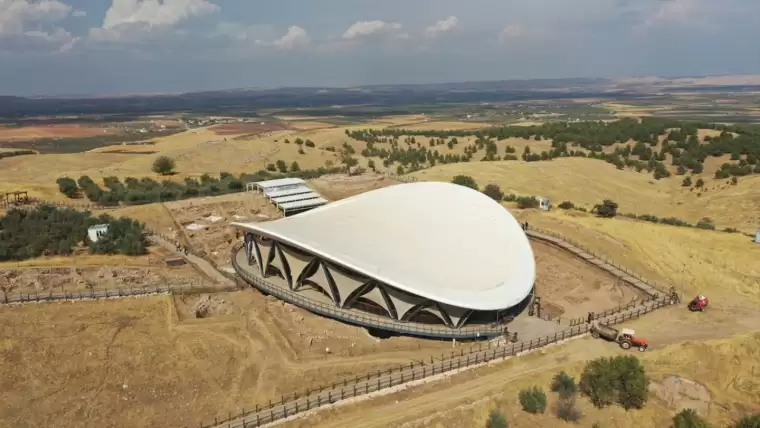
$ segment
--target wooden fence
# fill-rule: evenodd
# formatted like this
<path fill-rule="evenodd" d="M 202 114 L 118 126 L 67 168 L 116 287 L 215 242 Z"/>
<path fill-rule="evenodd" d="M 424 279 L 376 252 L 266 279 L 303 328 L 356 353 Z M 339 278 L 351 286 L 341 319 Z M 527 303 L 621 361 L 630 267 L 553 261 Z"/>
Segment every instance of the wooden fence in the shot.
<path fill-rule="evenodd" d="M 45 302 L 67 300 L 88 300 L 166 294 L 192 294 L 229 291 L 237 291 L 238 287 L 228 286 L 221 286 L 211 283 L 199 282 L 198 284 L 166 285 L 158 285 L 138 287 L 119 287 L 99 289 L 65 290 L 58 291 L 48 290 L 47 292 L 9 293 L 3 290 L 0 291 L 0 304 L 13 304 L 37 302 Z"/>
<path fill-rule="evenodd" d="M 591 324 L 583 324 L 546 337 L 512 344 L 501 345 L 493 347 L 489 344 L 474 347 L 467 351 L 453 352 L 429 363 L 423 362 L 414 362 L 395 368 L 374 372 L 314 389 L 308 389 L 301 394 L 295 393 L 267 403 L 214 419 L 213 423 L 208 424 L 200 423 L 201 428 L 215 427 L 224 428 L 246 428 L 257 427 L 344 400 L 445 373 L 462 369 L 475 365 L 514 356 L 588 333 Z M 613 316 L 600 322 L 606 325 L 611 325 L 637 318 L 647 313 L 671 304 L 670 296 L 663 296 L 644 305 Z"/>
<path fill-rule="evenodd" d="M 669 288 L 655 281 L 642 279 L 641 277 L 614 261 L 593 251 L 587 247 L 569 238 L 558 233 L 532 226 L 530 226 L 530 230 L 559 239 L 587 253 L 622 272 L 631 278 L 642 282 L 657 290 L 661 294 L 665 294 L 668 292 Z"/>

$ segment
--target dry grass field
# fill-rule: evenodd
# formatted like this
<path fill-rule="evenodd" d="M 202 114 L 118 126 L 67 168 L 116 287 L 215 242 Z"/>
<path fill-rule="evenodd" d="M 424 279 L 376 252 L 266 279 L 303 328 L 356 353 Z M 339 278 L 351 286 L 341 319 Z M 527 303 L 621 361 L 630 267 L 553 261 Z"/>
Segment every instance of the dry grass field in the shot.
<path fill-rule="evenodd" d="M 726 181 L 705 177 L 706 188 L 701 192 L 691 191 L 681 186 L 679 178 L 656 180 L 650 175 L 629 170 L 619 171 L 612 165 L 591 159 L 577 158 L 564 158 L 546 162 L 520 162 L 516 161 L 450 164 L 438 166 L 413 173 L 419 179 L 429 181 L 449 181 L 455 176 L 461 174 L 472 176 L 481 187 L 491 183 L 498 184 L 505 193 L 549 197 L 555 206 L 566 200 L 589 209 L 608 198 L 618 202 L 620 213 L 652 214 L 662 217 L 676 217 L 694 223 L 705 217 L 712 219 L 718 227 L 734 227 L 750 231 L 755 229 L 760 223 L 760 176 L 743 177 L 737 185 L 729 185 Z"/>
<path fill-rule="evenodd" d="M 0 365 L 15 368 L 0 374 L 0 427 L 65 426 L 195 426 L 200 422 L 348 376 L 424 359 L 451 349 L 451 344 L 407 338 L 373 339 L 363 330 L 322 318 L 251 291 L 208 295 L 0 307 Z M 701 292 L 712 300 L 706 313 L 691 314 L 680 304 L 629 323 L 652 344 L 651 352 L 639 354 L 660 389 L 667 390 L 667 377 L 675 374 L 702 383 L 710 394 L 709 420 L 723 425 L 742 412 L 760 410 L 760 372 L 754 365 L 760 351 L 760 327 L 760 248 L 743 235 L 673 227 L 620 218 L 602 219 L 580 212 L 521 210 L 506 204 L 520 220 L 567 236 L 649 278 L 676 286 L 687 300 Z M 348 142 L 360 152 L 365 143 L 349 140 L 344 131 L 392 126 L 466 129 L 475 123 L 429 121 L 425 115 L 387 117 L 348 127 L 320 123 L 327 118 L 293 118 L 291 129 L 250 136 L 251 131 L 219 135 L 211 129 L 199 129 L 156 139 L 154 146 L 111 146 L 83 154 L 22 156 L 0 160 L 0 191 L 29 190 L 32 196 L 61 200 L 55 181 L 58 177 L 155 176 L 149 169 L 159 153 L 177 159 L 175 180 L 205 174 L 255 172 L 280 159 L 307 169 L 338 162 L 338 155 L 324 149 Z M 742 177 L 736 186 L 712 178 L 706 166 L 705 190 L 698 192 L 682 188 L 678 177 L 660 180 L 596 160 L 575 158 L 541 162 L 477 162 L 441 165 L 411 174 L 421 180 L 449 181 L 457 174 L 471 175 L 481 187 L 494 182 L 507 193 L 550 197 L 555 206 L 566 199 L 588 208 L 609 197 L 619 203 L 621 212 L 677 217 L 692 222 L 708 216 L 719 226 L 753 230 L 760 224 L 760 176 Z M 502 408 L 513 427 L 564 426 L 550 415 L 530 416 L 518 410 L 517 390 L 535 384 L 547 386 L 552 375 L 561 368 L 578 376 L 586 359 L 622 353 L 616 346 L 589 339 L 579 340 L 396 394 L 321 413 L 285 426 L 442 427 L 481 426 L 491 408 Z M 228 264 L 227 253 L 236 242 L 230 221 L 265 221 L 280 216 L 262 197 L 246 193 L 107 210 L 108 215 L 132 217 L 203 252 L 219 264 Z M 538 269 L 537 286 L 550 313 L 574 317 L 630 301 L 636 295 L 608 276 L 546 244 L 534 243 Z M 100 267 L 153 269 L 151 260 L 164 258 L 168 253 L 155 247 L 149 255 L 137 258 L 80 255 L 74 258 L 45 258 L 0 266 L 0 271 L 34 289 L 33 276 L 56 275 L 71 278 L 98 276 Z M 618 408 L 596 410 L 583 400 L 584 427 L 596 422 L 617 427 L 666 426 L 674 411 L 669 398 L 659 398 L 653 390 L 650 406 L 639 412 L 626 412 Z M 311 186 L 331 201 L 398 183 L 390 178 L 374 176 L 347 177 L 335 175 L 312 180 Z M 552 142 L 510 139 L 498 143 L 500 155 L 508 143 L 520 153 L 527 144 L 535 151 L 546 150 Z M 316 147 L 299 154 L 297 145 L 283 143 L 298 138 L 314 140 Z M 441 153 L 460 153 L 475 139 L 467 137 L 456 147 L 435 146 Z M 102 153 L 113 149 L 158 152 L 154 155 Z M 201 230 L 187 230 L 192 223 L 204 226 Z M 204 318 L 195 318 L 202 306 Z"/>

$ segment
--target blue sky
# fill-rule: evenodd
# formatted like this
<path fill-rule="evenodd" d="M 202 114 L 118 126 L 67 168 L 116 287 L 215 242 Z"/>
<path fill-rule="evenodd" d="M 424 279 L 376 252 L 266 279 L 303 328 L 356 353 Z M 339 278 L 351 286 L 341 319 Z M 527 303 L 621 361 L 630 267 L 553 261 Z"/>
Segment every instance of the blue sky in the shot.
<path fill-rule="evenodd" d="M 560 77 L 669 76 L 760 73 L 760 0 L 301 0 L 0 0 L 0 94 L 13 95 L 173 92 L 246 87 L 300 86 L 346 86 L 382 83 L 408 83 Z"/>

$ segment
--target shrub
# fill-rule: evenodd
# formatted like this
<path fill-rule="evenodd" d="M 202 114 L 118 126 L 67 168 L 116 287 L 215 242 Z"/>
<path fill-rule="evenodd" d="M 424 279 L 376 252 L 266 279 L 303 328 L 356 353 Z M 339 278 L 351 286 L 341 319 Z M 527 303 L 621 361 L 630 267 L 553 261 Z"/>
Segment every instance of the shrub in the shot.
<path fill-rule="evenodd" d="M 558 205 L 559 208 L 564 210 L 568 210 L 576 208 L 575 207 L 575 206 L 572 202 L 568 201 L 564 201 Z"/>
<path fill-rule="evenodd" d="M 699 416 L 694 409 L 685 409 L 677 413 L 673 418 L 673 428 L 710 428 L 711 425 L 707 423 L 704 419 Z"/>
<path fill-rule="evenodd" d="M 307 139 L 304 144 L 307 147 L 311 147 L 311 148 L 315 147 L 315 143 L 312 141 L 308 139 Z"/>
<path fill-rule="evenodd" d="M 524 411 L 536 414 L 545 412 L 547 405 L 547 399 L 545 394 L 541 389 L 534 386 L 529 389 L 521 390 L 519 393 L 519 399 Z"/>
<path fill-rule="evenodd" d="M 508 424 L 505 417 L 502 413 L 497 410 L 492 410 L 489 414 L 486 424 L 486 428 L 508 428 Z"/>
<path fill-rule="evenodd" d="M 278 170 L 277 169 L 275 165 L 271 163 L 269 164 L 267 164 L 266 169 L 268 171 L 274 172 Z"/>
<path fill-rule="evenodd" d="M 172 173 L 176 166 L 175 161 L 171 158 L 167 156 L 160 156 L 154 160 L 152 167 L 152 171 L 158 174 L 165 175 Z"/>
<path fill-rule="evenodd" d="M 505 196 L 504 194 L 503 200 L 509 202 L 513 202 L 517 200 L 517 196 L 514 194 L 506 194 Z"/>
<path fill-rule="evenodd" d="M 496 201 L 501 201 L 504 195 L 502 191 L 498 185 L 494 184 L 489 184 L 485 186 L 482 192 L 488 196 Z"/>
<path fill-rule="evenodd" d="M 475 190 L 479 190 L 478 186 L 474 179 L 470 176 L 462 175 L 457 175 L 452 179 L 452 183 L 471 188 Z"/>
<path fill-rule="evenodd" d="M 680 184 L 684 187 L 691 187 L 692 185 L 692 181 L 690 176 L 686 176 L 682 181 L 682 184 Z"/>
<path fill-rule="evenodd" d="M 697 179 L 697 180 L 695 184 L 695 187 L 700 188 L 702 188 L 704 185 L 705 184 L 703 179 L 701 178 Z"/>
<path fill-rule="evenodd" d="M 620 356 L 612 358 L 600 358 L 587 363 L 580 380 L 579 387 L 580 391 L 589 398 L 594 405 L 601 408 L 616 403 L 627 409 L 642 408 L 647 401 L 649 380 L 639 360 L 633 356 Z"/>
<path fill-rule="evenodd" d="M 746 416 L 740 419 L 734 426 L 734 428 L 760 428 L 760 413 L 749 416 Z"/>
<path fill-rule="evenodd" d="M 554 376 L 551 386 L 550 390 L 559 394 L 559 396 L 563 398 L 567 398 L 573 396 L 577 391 L 577 386 L 573 377 L 569 375 L 563 371 L 561 371 Z"/>
<path fill-rule="evenodd" d="M 555 410 L 556 415 L 559 419 L 570 422 L 577 422 L 581 419 L 582 415 L 581 411 L 576 407 L 576 399 L 575 395 L 570 395 L 570 396 L 561 398 L 556 405 Z"/>
<path fill-rule="evenodd" d="M 696 225 L 697 228 L 708 230 L 715 230 L 716 228 L 714 224 L 710 218 L 705 217 L 700 220 Z"/>
<path fill-rule="evenodd" d="M 617 215 L 618 204 L 611 200 L 607 199 L 601 204 L 595 205 L 594 209 L 591 211 L 596 213 L 599 217 L 611 218 Z"/>
<path fill-rule="evenodd" d="M 517 197 L 516 200 L 519 209 L 527 209 L 536 208 L 540 205 L 538 199 L 532 196 L 528 197 Z"/>
<path fill-rule="evenodd" d="M 732 185 L 736 185 L 738 182 L 738 178 L 735 176 L 733 176 L 730 181 L 730 182 Z"/>
<path fill-rule="evenodd" d="M 59 191 L 66 196 L 70 198 L 76 197 L 78 193 L 78 189 L 77 184 L 74 180 L 68 177 L 60 177 L 56 182 L 59 187 Z"/>
<path fill-rule="evenodd" d="M 301 170 L 299 164 L 295 161 L 293 161 L 290 167 L 290 171 L 294 172 L 298 172 Z"/>

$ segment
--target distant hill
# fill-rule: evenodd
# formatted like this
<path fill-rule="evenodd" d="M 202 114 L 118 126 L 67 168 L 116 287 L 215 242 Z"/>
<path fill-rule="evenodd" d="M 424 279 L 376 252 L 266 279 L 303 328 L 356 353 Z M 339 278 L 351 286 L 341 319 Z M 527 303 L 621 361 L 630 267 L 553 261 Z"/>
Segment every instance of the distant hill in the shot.
<path fill-rule="evenodd" d="M 207 112 L 212 113 L 237 112 L 267 108 L 300 107 L 323 107 L 337 105 L 398 105 L 471 102 L 493 102 L 590 97 L 616 100 L 635 98 L 661 90 L 666 87 L 670 90 L 688 89 L 733 91 L 760 90 L 760 79 L 730 79 L 724 76 L 711 78 L 681 78 L 677 79 L 639 78 L 613 80 L 600 78 L 544 79 L 392 85 L 371 85 L 346 88 L 312 87 L 297 87 L 268 89 L 250 88 L 170 94 L 134 95 L 118 95 L 76 98 L 28 98 L 0 96 L 0 117 L 11 118 L 44 115 L 84 115 L 137 114 L 184 111 Z"/>

